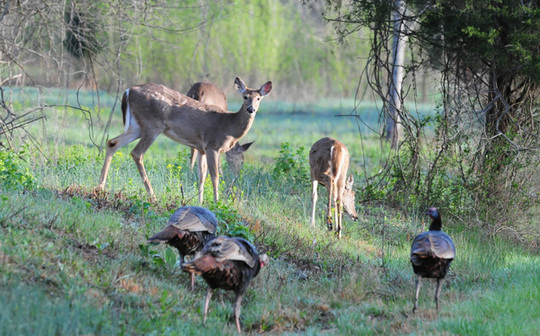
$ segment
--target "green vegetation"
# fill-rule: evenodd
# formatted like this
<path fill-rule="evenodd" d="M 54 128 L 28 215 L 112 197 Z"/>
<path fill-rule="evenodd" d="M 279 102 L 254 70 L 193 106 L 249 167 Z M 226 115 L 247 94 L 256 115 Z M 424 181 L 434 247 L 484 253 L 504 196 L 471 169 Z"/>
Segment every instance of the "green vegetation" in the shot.
<path fill-rule="evenodd" d="M 240 177 L 229 176 L 227 169 L 220 185 L 222 200 L 219 204 L 205 203 L 218 216 L 220 233 L 245 236 L 270 255 L 272 261 L 251 284 L 243 304 L 242 323 L 246 334 L 264 333 L 313 335 L 328 334 L 351 335 L 436 335 L 440 334 L 495 335 L 537 335 L 540 318 L 540 258 L 533 244 L 516 245 L 503 236 L 491 235 L 453 216 L 449 209 L 442 209 L 445 230 L 454 238 L 458 253 L 442 292 L 442 310 L 437 318 L 433 299 L 434 283 L 426 280 L 422 288 L 418 315 L 412 315 L 413 273 L 408 258 L 411 238 L 428 227 L 421 208 L 392 208 L 358 194 L 360 219 L 357 223 L 345 217 L 344 239 L 339 240 L 325 229 L 322 218 L 326 192 L 321 188 L 318 227 L 309 226 L 310 186 L 307 176 L 307 153 L 311 144 L 322 136 L 330 135 L 345 141 L 354 156 L 350 171 L 357 176 L 359 192 L 363 186 L 365 173 L 375 170 L 381 158 L 378 140 L 367 137 L 359 138 L 353 118 L 333 118 L 334 111 L 311 109 L 303 113 L 282 113 L 263 106 L 246 141 L 257 140 L 246 154 L 246 163 Z M 134 144 L 128 145 L 114 156 L 105 194 L 93 192 L 101 170 L 103 157 L 88 139 L 88 125 L 80 111 L 46 110 L 46 128 L 33 125 L 32 134 L 42 145 L 39 152 L 32 146 L 14 145 L 25 150 L 0 152 L 0 238 L 0 335 L 66 335 L 85 334 L 108 335 L 201 335 L 236 334 L 235 326 L 230 322 L 233 294 L 219 291 L 211 302 L 208 323 L 202 327 L 202 308 L 206 284 L 198 277 L 195 292 L 190 291 L 189 277 L 176 267 L 176 252 L 165 245 L 146 245 L 146 239 L 163 227 L 172 212 L 183 204 L 196 204 L 196 173 L 189 170 L 188 149 L 161 137 L 145 155 L 145 164 L 158 198 L 154 204 L 149 201 L 129 152 Z M 121 119 L 115 113 L 111 132 L 113 136 L 122 131 Z M 211 200 L 211 187 L 207 180 L 205 200 Z M 454 192 L 442 189 L 441 198 Z"/>

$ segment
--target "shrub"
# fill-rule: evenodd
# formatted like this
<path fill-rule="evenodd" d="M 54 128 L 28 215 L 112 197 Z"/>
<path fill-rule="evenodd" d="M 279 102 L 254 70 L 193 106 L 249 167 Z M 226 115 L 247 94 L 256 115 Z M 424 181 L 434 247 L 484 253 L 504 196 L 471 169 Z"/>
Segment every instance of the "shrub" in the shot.
<path fill-rule="evenodd" d="M 283 142 L 281 145 L 281 150 L 279 151 L 279 155 L 276 159 L 276 163 L 273 171 L 273 175 L 276 180 L 282 180 L 290 184 L 299 184 L 304 185 L 309 184 L 310 179 L 308 157 L 303 146 L 299 147 L 295 153 L 288 142 Z"/>
<path fill-rule="evenodd" d="M 12 150 L 0 149 L 0 182 L 4 188 L 15 189 L 33 189 L 35 186 L 35 177 L 31 174 L 28 162 L 28 155 L 27 146 L 23 146 L 21 150 L 17 153 Z"/>

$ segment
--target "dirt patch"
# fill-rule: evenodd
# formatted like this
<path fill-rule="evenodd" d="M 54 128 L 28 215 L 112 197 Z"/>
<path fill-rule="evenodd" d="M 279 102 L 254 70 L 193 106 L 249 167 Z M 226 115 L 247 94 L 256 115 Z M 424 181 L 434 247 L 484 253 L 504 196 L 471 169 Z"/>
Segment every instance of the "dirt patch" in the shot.
<path fill-rule="evenodd" d="M 107 245 L 99 247 L 92 245 L 87 244 L 83 244 L 74 239 L 69 239 L 68 244 L 73 248 L 80 251 L 86 259 L 91 261 L 95 261 L 103 257 L 110 259 L 115 259 L 118 253 L 111 249 L 109 249 Z"/>
<path fill-rule="evenodd" d="M 103 209 L 108 210 L 113 210 L 128 213 L 141 201 L 138 197 L 134 197 L 133 195 L 129 195 L 122 191 L 119 191 L 113 194 L 103 190 L 99 190 L 95 188 L 91 189 L 77 185 L 72 185 L 62 190 L 55 191 L 60 198 L 79 198 L 87 201 L 91 203 L 94 209 L 99 210 Z M 179 198 L 171 200 L 163 205 L 148 198 L 143 202 L 148 202 L 156 212 L 169 212 L 177 209 L 177 208 L 186 204 L 185 200 Z"/>
<path fill-rule="evenodd" d="M 133 205 L 133 201 L 125 194 L 121 191 L 114 194 L 112 198 L 108 192 L 94 189 L 91 190 L 81 186 L 73 185 L 61 190 L 57 190 L 56 192 L 60 198 L 73 198 L 77 197 L 89 201 L 95 209 L 110 209 L 120 211 L 128 211 Z"/>

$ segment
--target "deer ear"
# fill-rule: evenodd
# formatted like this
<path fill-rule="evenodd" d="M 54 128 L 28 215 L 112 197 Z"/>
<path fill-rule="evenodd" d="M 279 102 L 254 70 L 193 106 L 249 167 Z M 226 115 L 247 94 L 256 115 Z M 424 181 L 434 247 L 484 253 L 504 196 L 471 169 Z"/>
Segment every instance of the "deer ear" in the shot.
<path fill-rule="evenodd" d="M 259 91 L 262 97 L 263 96 L 267 95 L 272 89 L 272 83 L 273 82 L 269 81 L 262 85 Z"/>
<path fill-rule="evenodd" d="M 241 153 L 247 151 L 251 145 L 252 145 L 254 141 L 252 142 L 241 145 L 240 144 L 238 141 L 234 146 L 230 151 L 230 152 L 234 152 Z"/>
<path fill-rule="evenodd" d="M 254 141 L 253 142 L 242 144 L 244 145 L 239 145 L 238 148 L 239 151 L 244 152 L 248 150 L 251 145 L 252 145 Z"/>
<path fill-rule="evenodd" d="M 237 77 L 235 79 L 235 86 L 238 92 L 243 93 L 245 92 L 246 88 L 246 86 L 244 82 L 241 78 Z"/>
<path fill-rule="evenodd" d="M 354 178 L 352 174 L 350 175 L 349 175 L 346 181 L 346 189 L 351 189 L 351 191 L 354 183 Z"/>

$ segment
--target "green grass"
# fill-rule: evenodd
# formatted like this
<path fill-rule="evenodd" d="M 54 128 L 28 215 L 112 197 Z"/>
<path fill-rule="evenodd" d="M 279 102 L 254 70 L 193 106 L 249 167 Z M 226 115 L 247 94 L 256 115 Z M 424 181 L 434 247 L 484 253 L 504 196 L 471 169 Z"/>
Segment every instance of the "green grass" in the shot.
<path fill-rule="evenodd" d="M 347 143 L 356 161 L 365 156 L 368 170 L 376 168 L 380 153 L 378 140 L 370 137 L 359 139 L 356 125 L 349 118 L 337 118 L 316 108 L 313 114 L 260 113 L 245 141 L 257 140 L 250 150 L 241 176 L 236 178 L 226 175 L 221 183 L 222 204 L 205 203 L 219 214 L 221 232 L 239 232 L 251 235 L 259 249 L 271 255 L 271 262 L 252 283 L 242 305 L 242 329 L 248 334 L 264 333 L 294 335 L 535 335 L 540 333 L 540 259 L 537 251 L 496 236 L 487 236 L 479 229 L 445 217 L 444 228 L 453 238 L 457 247 L 457 255 L 442 291 L 440 315 L 435 314 L 434 281 L 423 281 L 418 315 L 411 315 L 414 277 L 408 258 L 411 238 L 429 225 L 419 209 L 393 209 L 368 204 L 359 207 L 360 221 L 353 222 L 345 216 L 345 236 L 340 241 L 324 228 L 323 217 L 326 190 L 320 189 L 317 228 L 309 225 L 311 206 L 309 182 L 282 175 L 277 180 L 273 171 L 282 141 L 288 141 L 294 151 L 304 146 L 307 154 L 310 144 L 324 135 L 336 136 Z M 93 194 L 104 160 L 88 139 L 88 123 L 77 111 L 46 110 L 45 130 L 34 124 L 32 132 L 41 144 L 40 152 L 30 145 L 25 154 L 4 174 L 13 182 L 1 185 L 0 206 L 0 335 L 235 335 L 236 331 L 231 319 L 233 293 L 218 291 L 212 299 L 207 324 L 202 326 L 202 307 L 206 284 L 198 277 L 195 292 L 190 290 L 188 277 L 172 265 L 167 246 L 147 246 L 145 240 L 164 226 L 172 211 L 183 204 L 196 204 L 197 185 L 196 176 L 188 167 L 188 150 L 163 137 L 145 155 L 145 165 L 158 198 L 156 204 L 148 201 L 138 172 L 129 155 L 132 144 L 120 150 L 113 160 L 105 194 Z M 114 137 L 122 131 L 120 114 L 116 110 L 110 134 Z M 357 175 L 364 174 L 358 161 L 350 170 Z M 17 185 L 32 175 L 28 190 Z M 204 199 L 211 199 L 212 191 L 207 181 Z"/>

